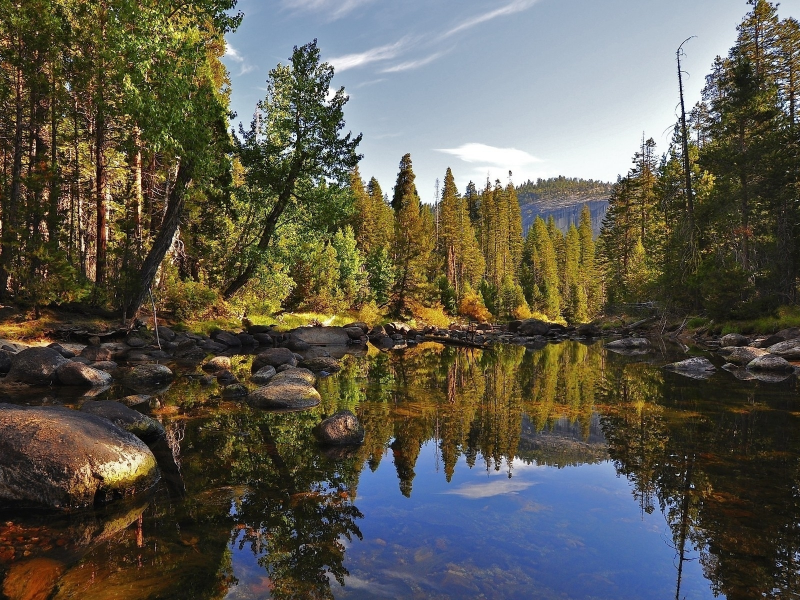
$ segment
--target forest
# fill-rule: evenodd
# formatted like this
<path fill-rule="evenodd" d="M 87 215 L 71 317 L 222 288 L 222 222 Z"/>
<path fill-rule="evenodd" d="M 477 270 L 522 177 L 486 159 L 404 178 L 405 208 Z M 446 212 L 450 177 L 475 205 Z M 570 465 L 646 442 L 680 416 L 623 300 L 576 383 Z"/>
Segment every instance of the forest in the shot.
<path fill-rule="evenodd" d="M 333 84 L 334 69 L 322 60 L 316 41 L 296 47 L 288 61 L 269 71 L 266 94 L 250 123 L 233 130 L 224 36 L 236 30 L 243 17 L 232 0 L 146 2 L 141 0 L 29 0 L 20 5 L 1 0 L 0 15 L 0 301 L 38 313 L 44 307 L 86 304 L 113 310 L 123 319 L 131 319 L 150 300 L 179 320 L 271 315 L 284 311 L 350 314 L 360 319 L 413 318 L 440 326 L 457 319 L 483 321 L 535 317 L 570 323 L 590 322 L 616 303 L 656 300 L 674 312 L 705 312 L 718 318 L 747 317 L 796 302 L 798 237 L 796 100 L 800 67 L 800 27 L 794 19 L 779 20 L 776 5 L 763 0 L 751 0 L 734 48 L 713 63 L 701 100 L 677 122 L 671 146 L 659 157 L 652 139 L 642 141 L 629 172 L 613 185 L 562 177 L 515 185 L 510 177 L 457 189 L 452 171 L 447 168 L 436 204 L 420 202 L 410 154 L 401 157 L 396 182 L 386 193 L 374 176 L 365 182 L 359 170 L 361 135 L 345 131 L 346 92 Z M 523 231 L 520 196 L 577 197 L 610 189 L 609 209 L 596 240 L 587 206 L 566 232 L 539 217 Z"/>

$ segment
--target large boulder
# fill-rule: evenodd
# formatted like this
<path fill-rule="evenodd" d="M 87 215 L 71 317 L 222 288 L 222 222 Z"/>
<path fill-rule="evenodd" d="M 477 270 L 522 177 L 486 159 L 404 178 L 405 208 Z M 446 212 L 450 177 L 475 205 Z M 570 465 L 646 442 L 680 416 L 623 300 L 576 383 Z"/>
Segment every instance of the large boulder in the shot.
<path fill-rule="evenodd" d="M 551 328 L 551 325 L 543 321 L 536 319 L 524 319 L 519 325 L 516 331 L 519 335 L 529 337 L 539 335 L 543 336 L 548 334 Z"/>
<path fill-rule="evenodd" d="M 297 360 L 293 352 L 287 348 L 269 348 L 259 353 L 253 360 L 250 372 L 254 373 L 265 366 L 270 366 L 277 367 L 287 363 L 292 366 L 296 366 Z"/>
<path fill-rule="evenodd" d="M 350 410 L 343 410 L 337 412 L 332 416 L 320 423 L 314 430 L 315 435 L 321 443 L 329 445 L 357 445 L 363 443 L 365 434 L 364 429 L 359 422 L 356 416 Z"/>
<path fill-rule="evenodd" d="M 117 401 L 87 401 L 81 407 L 81 411 L 107 419 L 120 428 L 134 435 L 146 443 L 152 443 L 166 435 L 164 427 L 157 421 Z"/>
<path fill-rule="evenodd" d="M 743 335 L 738 333 L 730 333 L 723 336 L 720 340 L 720 347 L 724 348 L 727 347 L 734 347 L 747 346 L 749 343 L 749 339 Z"/>
<path fill-rule="evenodd" d="M 170 382 L 174 379 L 174 374 L 168 367 L 158 364 L 142 364 L 134 367 L 126 374 L 123 380 L 125 385 L 136 390 L 154 388 L 162 386 Z"/>
<path fill-rule="evenodd" d="M 0 404 L 0 430 L 4 431 L 0 439 L 0 498 L 8 501 L 66 509 L 86 507 L 143 491 L 152 487 L 160 478 L 154 455 L 142 441 L 103 418 L 62 407 L 28 407 Z"/>
<path fill-rule="evenodd" d="M 56 372 L 59 367 L 69 361 L 54 349 L 45 347 L 31 347 L 11 356 L 11 366 L 5 381 L 18 382 L 35 385 L 49 385 L 58 381 Z"/>
<path fill-rule="evenodd" d="M 766 354 L 756 358 L 754 360 L 747 364 L 747 369 L 753 371 L 791 372 L 795 369 L 787 360 L 781 357 L 770 354 Z"/>
<path fill-rule="evenodd" d="M 737 346 L 735 347 L 724 347 L 719 353 L 725 357 L 728 362 L 740 366 L 745 366 L 757 357 L 769 354 L 768 350 L 747 346 Z"/>
<path fill-rule="evenodd" d="M 78 362 L 70 361 L 58 367 L 56 373 L 59 381 L 62 385 L 73 386 L 79 386 L 100 387 L 109 385 L 113 382 L 113 378 L 109 373 Z"/>
<path fill-rule="evenodd" d="M 295 337 L 310 345 L 346 345 L 350 342 L 351 338 L 345 328 L 337 327 L 300 327 L 289 332 Z"/>
<path fill-rule="evenodd" d="M 320 403 L 321 397 L 315 388 L 306 382 L 295 380 L 272 382 L 249 393 L 245 401 L 252 407 L 268 410 L 300 410 L 314 407 Z"/>
<path fill-rule="evenodd" d="M 800 338 L 796 338 L 774 344 L 766 349 L 771 354 L 782 357 L 788 360 L 795 360 L 800 359 Z"/>

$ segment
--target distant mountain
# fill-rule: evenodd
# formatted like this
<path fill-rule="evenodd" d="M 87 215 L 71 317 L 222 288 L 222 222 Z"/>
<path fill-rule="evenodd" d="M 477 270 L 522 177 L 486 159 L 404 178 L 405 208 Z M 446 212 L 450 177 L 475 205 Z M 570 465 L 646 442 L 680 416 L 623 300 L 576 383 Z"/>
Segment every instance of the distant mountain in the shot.
<path fill-rule="evenodd" d="M 529 181 L 516 187 L 522 215 L 523 231 L 526 232 L 538 215 L 547 220 L 551 214 L 560 230 L 566 233 L 571 223 L 578 225 L 583 205 L 588 205 L 591 214 L 593 231 L 596 238 L 599 234 L 601 225 L 608 207 L 608 198 L 612 187 L 612 183 L 559 176 L 558 178 L 539 179 L 535 182 Z"/>

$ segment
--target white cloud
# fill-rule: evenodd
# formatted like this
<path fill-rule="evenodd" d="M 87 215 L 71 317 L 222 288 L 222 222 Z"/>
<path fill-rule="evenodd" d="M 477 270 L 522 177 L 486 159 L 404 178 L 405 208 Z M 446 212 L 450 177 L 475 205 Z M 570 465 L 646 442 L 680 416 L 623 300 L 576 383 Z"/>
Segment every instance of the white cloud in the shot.
<path fill-rule="evenodd" d="M 468 143 L 452 149 L 437 149 L 437 151 L 455 156 L 467 163 L 480 163 L 513 170 L 522 167 L 541 162 L 541 160 L 524 151 L 513 148 L 500 148 L 478 143 Z"/>
<path fill-rule="evenodd" d="M 328 13 L 331 20 L 335 20 L 344 16 L 360 6 L 370 2 L 373 0 L 284 0 L 282 2 L 284 9 L 294 12 L 321 12 Z"/>
<path fill-rule="evenodd" d="M 479 499 L 523 491 L 536 484 L 533 482 L 527 482 L 503 478 L 496 478 L 495 480 L 484 484 L 464 484 L 455 489 L 442 493 L 461 496 L 470 499 Z"/>
<path fill-rule="evenodd" d="M 483 23 L 499 17 L 513 14 L 524 11 L 537 2 L 537 0 L 514 0 L 510 3 L 497 9 L 482 14 L 462 22 L 449 30 L 443 34 L 443 38 L 449 37 Z"/>
<path fill-rule="evenodd" d="M 223 57 L 238 63 L 244 62 L 244 58 L 230 43 L 226 41 L 226 51 Z"/>
<path fill-rule="evenodd" d="M 399 54 L 407 42 L 407 38 L 404 38 L 392 44 L 376 47 L 361 53 L 355 53 L 329 59 L 327 62 L 331 64 L 337 72 L 339 72 L 358 67 L 375 62 L 393 59 Z"/>
<path fill-rule="evenodd" d="M 404 62 L 394 66 L 385 69 L 380 72 L 384 73 L 391 73 L 412 70 L 426 65 L 436 60 L 448 52 L 449 51 L 441 51 L 421 59 Z"/>

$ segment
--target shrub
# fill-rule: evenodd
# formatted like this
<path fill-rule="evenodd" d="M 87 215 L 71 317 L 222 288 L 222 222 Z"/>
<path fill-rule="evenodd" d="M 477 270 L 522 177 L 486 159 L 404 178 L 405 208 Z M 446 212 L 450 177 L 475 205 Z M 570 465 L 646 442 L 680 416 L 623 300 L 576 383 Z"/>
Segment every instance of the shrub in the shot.
<path fill-rule="evenodd" d="M 175 280 L 169 283 L 163 291 L 165 295 L 163 302 L 164 308 L 173 314 L 176 319 L 186 321 L 201 318 L 209 312 L 220 300 L 218 293 L 200 282 Z"/>
<path fill-rule="evenodd" d="M 470 319 L 481 322 L 488 321 L 493 317 L 486 307 L 480 295 L 471 289 L 467 289 L 459 305 L 459 314 Z"/>

